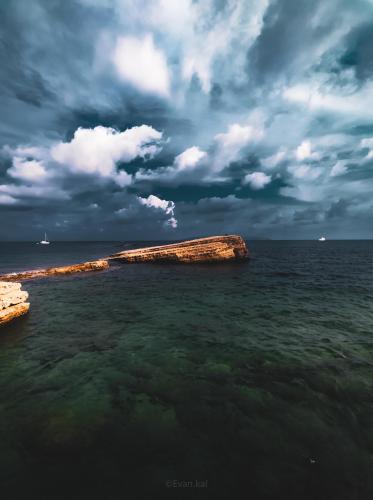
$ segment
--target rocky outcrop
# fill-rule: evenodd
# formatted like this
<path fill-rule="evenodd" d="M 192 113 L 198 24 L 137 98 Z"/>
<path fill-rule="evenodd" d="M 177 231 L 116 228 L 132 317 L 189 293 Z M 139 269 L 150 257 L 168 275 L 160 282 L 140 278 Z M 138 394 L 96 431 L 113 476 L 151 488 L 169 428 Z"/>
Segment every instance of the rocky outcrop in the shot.
<path fill-rule="evenodd" d="M 0 281 L 0 326 L 28 312 L 30 305 L 27 301 L 28 297 L 28 293 L 21 290 L 21 283 L 11 283 Z"/>
<path fill-rule="evenodd" d="M 125 262 L 174 262 L 187 263 L 210 262 L 216 262 L 234 260 L 240 260 L 248 258 L 249 253 L 245 243 L 241 236 L 234 235 L 227 236 L 219 236 L 203 238 L 166 245 L 149 247 L 138 249 L 120 252 L 109 257 L 110 260 L 117 260 Z"/>
<path fill-rule="evenodd" d="M 123 251 L 95 261 L 87 262 L 73 265 L 12 273 L 0 275 L 0 279 L 4 282 L 12 282 L 30 279 L 73 274 L 74 273 L 105 270 L 109 267 L 109 260 L 116 260 L 126 262 L 174 262 L 187 263 L 210 262 L 217 262 L 233 260 L 242 260 L 249 257 L 249 252 L 242 237 L 235 235 L 227 235 L 202 238 L 171 244 Z M 18 286 L 19 298 L 24 297 L 19 284 L 13 283 Z M 4 284 L 2 290 L 0 287 L 0 292 L 6 289 Z"/>
<path fill-rule="evenodd" d="M 37 278 L 60 275 L 66 275 L 75 273 L 104 270 L 109 267 L 108 261 L 104 259 L 100 259 L 100 260 L 88 262 L 67 266 L 43 269 L 27 271 L 16 273 L 5 274 L 0 276 L 0 279 L 7 281 L 14 281 Z"/>
<path fill-rule="evenodd" d="M 26 301 L 28 297 L 28 293 L 24 291 L 20 290 L 16 290 L 14 291 L 10 291 L 4 295 L 0 295 L 0 311 L 9 307 Z"/>

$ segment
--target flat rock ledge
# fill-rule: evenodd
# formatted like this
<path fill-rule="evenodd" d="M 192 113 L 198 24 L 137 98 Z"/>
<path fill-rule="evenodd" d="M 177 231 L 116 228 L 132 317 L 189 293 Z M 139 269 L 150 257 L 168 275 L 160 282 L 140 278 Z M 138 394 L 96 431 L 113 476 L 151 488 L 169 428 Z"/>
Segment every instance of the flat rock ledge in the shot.
<path fill-rule="evenodd" d="M 247 259 L 250 255 L 242 236 L 232 235 L 201 238 L 167 245 L 149 247 L 125 251 L 114 254 L 108 257 L 109 260 L 117 260 L 125 262 L 178 262 L 183 263 L 216 262 Z"/>
<path fill-rule="evenodd" d="M 11 283 L 3 281 L 0 281 L 0 326 L 16 318 L 25 314 L 29 311 L 30 304 L 26 302 L 28 298 L 28 292 L 21 290 L 21 283 Z"/>
<path fill-rule="evenodd" d="M 60 267 L 41 269 L 1 275 L 0 279 L 8 282 L 11 281 L 25 280 L 29 279 L 46 277 L 50 276 L 65 275 L 82 272 L 97 271 L 103 270 L 109 267 L 108 261 L 105 259 L 100 259 L 100 260 L 88 262 L 72 265 Z"/>
<path fill-rule="evenodd" d="M 120 252 L 99 260 L 66 266 L 18 272 L 0 275 L 1 282 L 15 282 L 24 280 L 73 274 L 82 272 L 99 271 L 108 269 L 110 261 L 120 261 L 132 263 L 141 262 L 166 262 L 189 263 L 208 263 L 237 260 L 243 260 L 249 258 L 249 252 L 242 237 L 235 235 L 227 235 L 202 238 L 176 243 L 130 250 Z M 12 283 L 18 286 L 17 290 L 20 298 L 24 297 L 24 292 L 20 291 L 21 285 L 18 283 Z"/>

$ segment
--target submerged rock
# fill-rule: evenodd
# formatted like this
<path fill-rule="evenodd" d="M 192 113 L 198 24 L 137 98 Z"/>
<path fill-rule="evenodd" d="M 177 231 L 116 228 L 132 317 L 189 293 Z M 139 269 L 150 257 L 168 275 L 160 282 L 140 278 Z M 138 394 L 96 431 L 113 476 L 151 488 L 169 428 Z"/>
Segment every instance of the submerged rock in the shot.
<path fill-rule="evenodd" d="M 38 278 L 59 275 L 64 275 L 82 272 L 97 271 L 107 269 L 109 266 L 108 261 L 104 259 L 72 265 L 60 267 L 41 269 L 7 274 L 0 276 L 1 279 L 8 281 L 13 281 L 18 280 Z"/>
<path fill-rule="evenodd" d="M 28 293 L 21 290 L 21 283 L 9 283 L 0 281 L 0 325 L 4 324 L 28 312 L 30 304 L 25 301 L 28 299 Z"/>
<path fill-rule="evenodd" d="M 123 251 L 110 256 L 109 259 L 127 262 L 150 262 L 154 261 L 190 263 L 197 262 L 215 262 L 233 260 L 240 260 L 248 258 L 249 253 L 245 243 L 242 237 L 235 235 L 219 236 L 202 238 L 166 245 L 149 247 L 132 250 Z"/>

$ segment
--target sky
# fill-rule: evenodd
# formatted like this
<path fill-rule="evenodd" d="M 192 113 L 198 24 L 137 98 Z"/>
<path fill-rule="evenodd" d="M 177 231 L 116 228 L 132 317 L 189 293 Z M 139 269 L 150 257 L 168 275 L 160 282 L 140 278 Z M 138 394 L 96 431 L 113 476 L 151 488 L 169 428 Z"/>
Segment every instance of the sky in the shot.
<path fill-rule="evenodd" d="M 32 0 L 0 0 L 0 240 L 40 240 L 46 230 L 50 240 L 168 240 L 228 233 L 266 239 L 373 238 L 373 0 Z"/>

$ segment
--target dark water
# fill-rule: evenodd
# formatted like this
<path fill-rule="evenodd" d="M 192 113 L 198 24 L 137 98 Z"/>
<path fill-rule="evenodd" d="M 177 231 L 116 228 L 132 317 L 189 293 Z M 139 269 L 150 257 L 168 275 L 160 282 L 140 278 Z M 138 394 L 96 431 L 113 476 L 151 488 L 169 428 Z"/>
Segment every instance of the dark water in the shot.
<path fill-rule="evenodd" d="M 0 479 L 2 499 L 146 499 L 159 498 L 332 499 L 347 500 L 373 499 L 373 242 L 263 242 L 248 242 L 253 256 L 249 263 L 214 265 L 122 265 L 104 272 L 26 282 L 32 304 L 29 316 L 0 330 Z M 0 271 L 86 260 L 119 250 L 120 243 L 89 243 L 81 244 L 55 244 L 45 248 L 24 244 L 0 245 Z"/>

